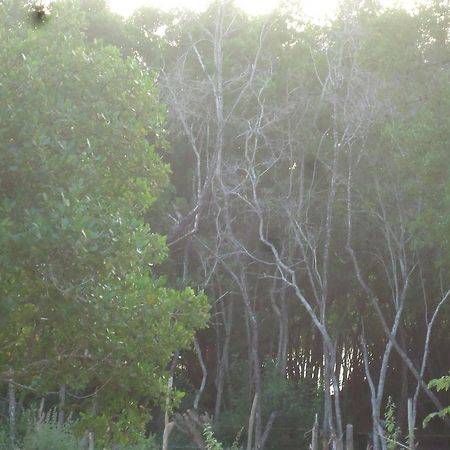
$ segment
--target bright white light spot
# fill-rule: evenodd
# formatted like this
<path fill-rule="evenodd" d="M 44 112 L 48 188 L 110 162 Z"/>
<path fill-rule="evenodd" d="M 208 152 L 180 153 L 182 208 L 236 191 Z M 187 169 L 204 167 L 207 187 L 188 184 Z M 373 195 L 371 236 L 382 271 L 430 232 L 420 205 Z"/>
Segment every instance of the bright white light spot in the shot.
<path fill-rule="evenodd" d="M 155 6 L 164 10 L 169 10 L 179 8 L 185 8 L 197 11 L 205 10 L 210 2 L 209 0 L 108 0 L 112 10 L 126 16 L 130 15 L 134 9 L 144 5 Z M 257 15 L 270 13 L 278 4 L 280 0 L 235 0 L 236 5 L 251 15 Z M 338 0 L 303 0 L 303 8 L 307 15 L 320 16 L 327 14 L 332 14 L 336 6 Z"/>
<path fill-rule="evenodd" d="M 210 2 L 210 0 L 108 0 L 112 10 L 125 16 L 130 15 L 135 9 L 145 5 L 157 7 L 166 11 L 179 8 L 184 8 L 199 11 L 205 10 Z M 298 0 L 306 17 L 312 18 L 317 20 L 330 19 L 335 15 L 339 0 Z M 235 0 L 235 4 L 251 15 L 266 14 L 275 9 L 280 0 Z M 411 10 L 414 5 L 416 0 L 381 0 L 381 4 L 387 7 L 402 6 Z"/>

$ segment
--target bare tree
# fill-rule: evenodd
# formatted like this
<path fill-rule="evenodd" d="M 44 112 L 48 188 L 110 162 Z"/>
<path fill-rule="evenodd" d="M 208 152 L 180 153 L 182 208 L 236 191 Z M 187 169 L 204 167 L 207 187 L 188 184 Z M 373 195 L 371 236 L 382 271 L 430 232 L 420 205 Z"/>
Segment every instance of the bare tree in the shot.
<path fill-rule="evenodd" d="M 262 289 L 275 318 L 270 325 L 278 336 L 270 342 L 280 376 L 284 376 L 289 359 L 297 357 L 289 347 L 289 314 L 290 302 L 294 299 L 321 338 L 321 352 L 305 349 L 296 350 L 301 373 L 312 371 L 315 379 L 323 378 L 325 437 L 337 449 L 342 448 L 341 388 L 355 368 L 364 368 L 371 397 L 374 449 L 386 449 L 380 416 L 393 348 L 430 398 L 437 400 L 423 382 L 431 330 L 438 312 L 447 297 L 444 293 L 429 318 L 421 368 L 417 369 L 399 342 L 411 281 L 418 276 L 420 258 L 413 245 L 407 224 L 415 207 L 405 206 L 400 187 L 393 184 L 394 193 L 381 188 L 376 166 L 369 161 L 367 144 L 378 114 L 387 106 L 378 99 L 381 81 L 361 64 L 359 57 L 363 33 L 351 11 L 344 12 L 339 25 L 317 37 L 317 47 L 309 49 L 308 77 L 297 73 L 299 66 L 278 78 L 279 58 L 263 51 L 272 24 L 260 23 L 252 55 L 227 68 L 229 42 L 241 26 L 236 11 L 225 0 L 211 10 L 211 22 L 198 20 L 194 31 L 189 28 L 161 75 L 163 96 L 170 106 L 173 137 L 181 140 L 193 159 L 193 179 L 191 191 L 184 194 L 188 206 L 174 214 L 174 226 L 168 241 L 173 250 L 184 248 L 184 273 L 189 272 L 189 259 L 202 268 L 203 286 L 212 292 L 217 355 L 215 373 L 215 418 L 220 415 L 227 372 L 234 315 L 242 311 L 246 325 L 251 385 L 256 398 L 254 406 L 254 447 L 262 450 L 278 411 L 269 411 L 265 425 L 262 416 L 262 381 L 264 373 L 261 357 L 261 320 L 257 306 Z M 332 322 L 333 308 L 339 303 L 334 294 L 335 276 L 331 268 L 352 271 L 355 284 L 379 316 L 386 338 L 383 344 L 381 362 L 375 374 L 369 333 L 361 333 L 359 350 Z M 389 304 L 382 303 L 361 267 L 364 254 L 355 244 L 354 227 L 363 215 L 383 242 L 379 247 L 375 241 L 370 248 L 377 273 L 383 274 L 380 282 L 389 294 Z M 372 189 L 370 200 L 355 188 L 365 176 Z M 203 374 L 208 370 L 200 357 Z"/>

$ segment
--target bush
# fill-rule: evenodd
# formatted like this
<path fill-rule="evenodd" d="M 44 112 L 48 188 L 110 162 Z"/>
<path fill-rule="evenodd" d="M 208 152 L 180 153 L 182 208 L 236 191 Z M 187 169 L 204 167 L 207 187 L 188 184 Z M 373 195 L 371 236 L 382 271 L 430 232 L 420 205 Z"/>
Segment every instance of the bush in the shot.
<path fill-rule="evenodd" d="M 124 446 L 125 447 L 120 447 L 120 450 L 159 450 L 161 446 L 157 444 L 155 437 L 151 435 L 148 438 L 142 439 L 142 441 L 137 444 Z"/>
<path fill-rule="evenodd" d="M 23 446 L 23 450 L 83 450 L 83 446 L 81 441 L 75 437 L 72 428 L 72 423 L 69 422 L 61 426 L 58 425 L 56 413 L 52 413 L 47 415 L 42 422 L 30 421 L 30 425 L 25 436 Z"/>
<path fill-rule="evenodd" d="M 6 426 L 2 426 L 1 428 L 0 426 L 0 449 L 2 450 L 6 450 L 8 447 L 9 443 L 8 432 Z"/>

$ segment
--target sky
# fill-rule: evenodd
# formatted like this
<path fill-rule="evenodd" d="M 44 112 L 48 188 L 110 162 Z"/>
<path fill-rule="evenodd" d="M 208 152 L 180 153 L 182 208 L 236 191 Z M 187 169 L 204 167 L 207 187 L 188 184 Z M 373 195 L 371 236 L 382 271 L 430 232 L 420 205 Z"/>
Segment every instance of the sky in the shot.
<path fill-rule="evenodd" d="M 210 0 L 108 0 L 112 10 L 126 16 L 131 14 L 135 8 L 144 5 L 151 5 L 167 10 L 182 7 L 198 10 L 205 9 Z M 305 15 L 311 18 L 320 20 L 332 18 L 339 0 L 302 0 L 303 8 Z M 250 14 L 262 14 L 270 12 L 277 5 L 278 0 L 235 0 L 236 4 Z M 381 0 L 381 3 L 387 6 L 399 5 L 403 5 L 409 8 L 413 6 L 415 0 Z"/>

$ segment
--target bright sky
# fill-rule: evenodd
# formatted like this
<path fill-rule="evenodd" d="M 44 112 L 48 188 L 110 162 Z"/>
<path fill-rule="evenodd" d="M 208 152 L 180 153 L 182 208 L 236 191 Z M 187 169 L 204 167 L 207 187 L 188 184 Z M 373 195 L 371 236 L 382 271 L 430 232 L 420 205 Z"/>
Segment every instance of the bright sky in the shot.
<path fill-rule="evenodd" d="M 113 10 L 126 16 L 130 14 L 138 7 L 144 5 L 151 5 L 166 10 L 182 7 L 197 10 L 204 10 L 209 3 L 209 0 L 109 0 L 110 5 Z M 339 0 L 302 0 L 303 10 L 307 16 L 317 19 L 324 19 L 333 17 Z M 250 14 L 262 14 L 270 12 L 277 4 L 279 0 L 235 0 L 236 4 Z M 387 6 L 400 5 L 410 8 L 414 5 L 414 0 L 381 0 L 382 4 Z"/>

